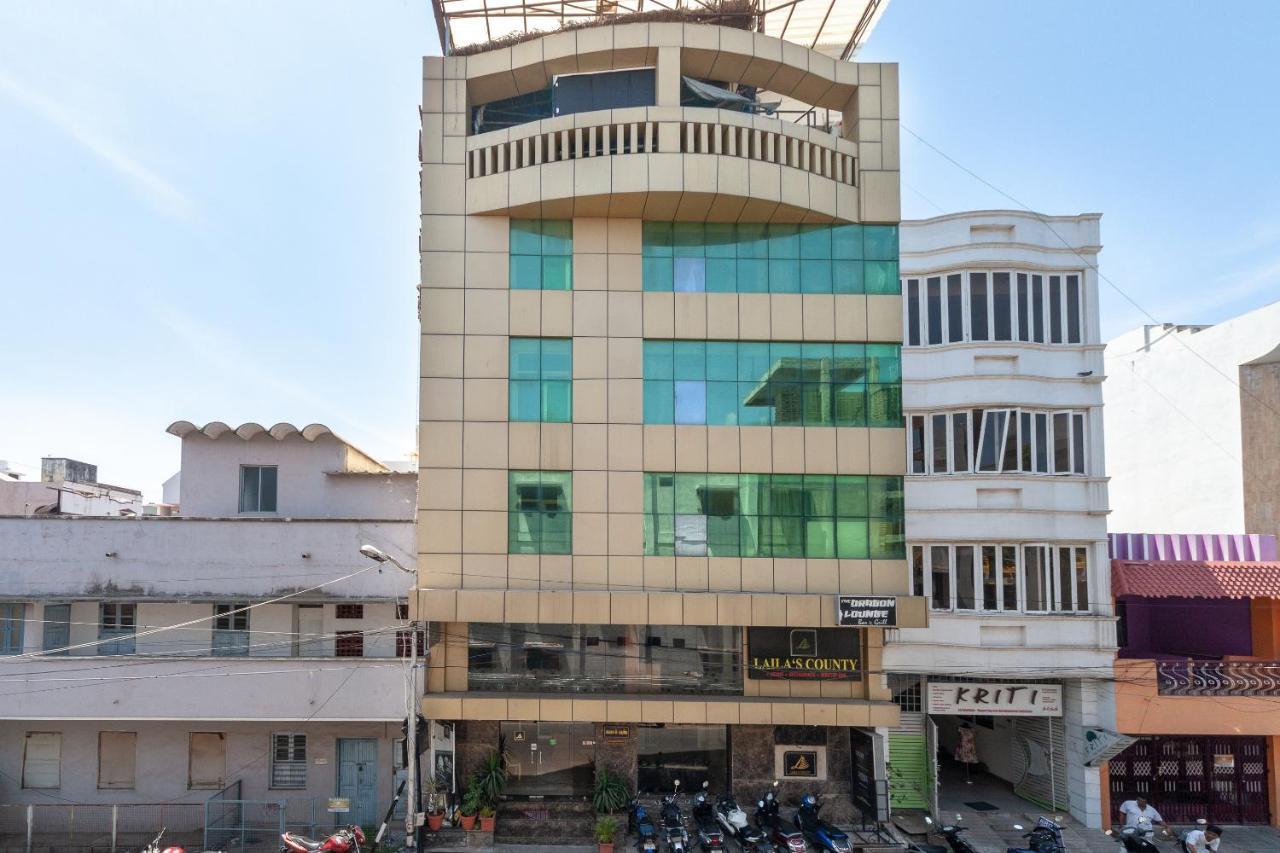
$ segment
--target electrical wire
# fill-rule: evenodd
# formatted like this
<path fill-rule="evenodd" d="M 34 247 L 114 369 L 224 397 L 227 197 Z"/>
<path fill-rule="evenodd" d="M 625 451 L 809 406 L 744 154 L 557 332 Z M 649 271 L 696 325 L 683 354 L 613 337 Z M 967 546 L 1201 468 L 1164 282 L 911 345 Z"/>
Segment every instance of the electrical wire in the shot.
<path fill-rule="evenodd" d="M 1063 245 L 1070 252 L 1154 325 L 1159 326 L 1165 325 L 1099 269 L 1098 265 L 1085 257 L 1054 227 L 1049 217 L 1034 210 L 1023 202 L 961 163 L 900 121 L 899 127 L 945 160 L 996 193 L 1012 202 L 1024 211 L 1036 217 Z M 1235 388 L 1238 393 L 1247 395 L 1264 408 L 1279 416 L 1280 410 L 1266 399 L 1246 388 L 1187 343 L 1181 336 L 1176 334 L 1171 337 L 1190 353 Z"/>

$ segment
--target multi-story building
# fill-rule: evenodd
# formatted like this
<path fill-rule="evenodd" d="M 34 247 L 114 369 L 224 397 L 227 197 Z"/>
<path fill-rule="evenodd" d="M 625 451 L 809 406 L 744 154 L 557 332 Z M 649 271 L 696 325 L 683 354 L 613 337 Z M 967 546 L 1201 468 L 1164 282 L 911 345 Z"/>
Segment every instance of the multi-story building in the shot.
<path fill-rule="evenodd" d="M 1217 824 L 1280 824 L 1280 717 L 1275 710 L 1280 691 L 1280 571 L 1274 535 L 1163 535 L 1114 534 L 1112 585 L 1119 617 L 1119 654 L 1115 664 L 1117 729 L 1137 741 L 1107 763 L 1110 815 L 1124 801 L 1141 795 L 1157 806 L 1166 822 L 1188 825 L 1201 818 Z"/>
<path fill-rule="evenodd" d="M 1280 301 L 1213 325 L 1150 324 L 1122 335 L 1107 343 L 1106 421 L 1111 442 L 1112 529 L 1170 533 L 1191 530 L 1280 535 L 1280 502 L 1275 485 L 1280 476 L 1280 370 Z"/>
<path fill-rule="evenodd" d="M 145 511 L 141 493 L 137 490 L 98 482 L 96 465 L 65 458 L 52 457 L 42 459 L 38 479 L 25 479 L 19 467 L 0 460 L 0 515 L 50 515 L 137 516 Z"/>
<path fill-rule="evenodd" d="M 25 814 L 34 816 L 36 839 L 61 850 L 81 843 L 124 847 L 167 826 L 181 838 L 202 828 L 209 799 L 246 801 L 239 811 L 216 808 L 215 845 L 247 841 L 240 828 L 265 838 L 282 821 L 307 830 L 350 819 L 376 824 L 391 801 L 396 751 L 409 701 L 404 658 L 412 641 L 406 613 L 411 577 L 360 556 L 361 545 L 371 545 L 412 567 L 415 475 L 375 461 L 322 426 L 195 425 L 179 421 L 168 430 L 182 439 L 181 514 L 167 517 L 0 516 L 0 804 L 37 806 L 37 810 L 8 809 L 3 833 L 26 834 Z M 350 813 L 326 813 L 327 797 L 349 797 Z M 287 802 L 274 811 L 262 804 Z"/>
<path fill-rule="evenodd" d="M 418 548 L 420 617 L 433 624 L 424 714 L 455 723 L 459 778 L 502 743 L 511 756 L 508 797 L 580 797 L 591 789 L 593 764 L 618 770 L 642 794 L 671 791 L 673 780 L 754 794 L 777 778 L 791 800 L 804 788 L 830 792 L 832 819 L 848 819 L 853 801 L 873 817 L 883 776 L 883 733 L 899 721 L 881 672 L 883 624 L 925 625 L 925 598 L 909 595 L 901 489 L 906 455 L 899 401 L 900 300 L 897 270 L 898 176 L 897 67 L 841 61 L 808 48 L 819 18 L 798 13 L 787 41 L 756 31 L 750 14 L 724 24 L 638 20 L 482 44 L 425 59 L 422 125 L 422 360 Z M 802 122 L 770 111 L 777 100 L 802 103 Z M 848 604 L 845 628 L 836 610 L 838 595 L 867 597 Z"/>
<path fill-rule="evenodd" d="M 890 737 L 894 803 L 900 808 L 930 808 L 935 801 L 934 757 L 938 754 L 943 801 L 963 800 L 967 771 L 953 758 L 962 739 L 975 745 L 978 768 L 1025 798 L 1071 814 L 1092 827 L 1101 824 L 1099 770 L 1085 765 L 1087 730 L 1111 727 L 1110 666 L 1115 647 L 1107 558 L 1107 496 L 1102 435 L 1102 345 L 1099 338 L 1096 264 L 1099 248 L 1098 214 L 1052 217 L 1013 211 L 981 211 L 902 223 L 901 271 L 904 306 L 903 404 L 907 427 L 906 512 L 911 592 L 929 601 L 929 627 L 892 631 L 883 658 L 903 720 Z"/>

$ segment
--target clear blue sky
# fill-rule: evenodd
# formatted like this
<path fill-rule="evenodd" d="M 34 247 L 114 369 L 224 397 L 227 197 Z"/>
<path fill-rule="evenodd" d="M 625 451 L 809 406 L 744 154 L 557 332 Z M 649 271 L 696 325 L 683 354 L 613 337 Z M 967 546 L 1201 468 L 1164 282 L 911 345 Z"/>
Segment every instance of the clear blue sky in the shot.
<path fill-rule="evenodd" d="M 41 455 L 67 455 L 98 463 L 102 480 L 143 488 L 152 497 L 178 465 L 178 440 L 162 432 L 173 419 L 324 423 L 382 458 L 405 458 L 413 448 L 417 389 L 417 167 L 415 149 L 421 54 L 438 50 L 427 0 L 287 0 L 227 2 L 8 0 L 0 13 L 0 458 L 35 464 Z M 1275 42 L 1280 6 L 1274 3 L 1001 2 L 945 0 L 893 0 L 861 58 L 901 63 L 903 123 L 947 153 L 1040 212 L 1103 211 L 1103 270 L 1161 320 L 1211 322 L 1280 298 L 1280 117 Z M 903 133 L 904 217 L 1010 204 Z M 1116 334 L 1142 320 L 1104 285 L 1104 335 Z"/>

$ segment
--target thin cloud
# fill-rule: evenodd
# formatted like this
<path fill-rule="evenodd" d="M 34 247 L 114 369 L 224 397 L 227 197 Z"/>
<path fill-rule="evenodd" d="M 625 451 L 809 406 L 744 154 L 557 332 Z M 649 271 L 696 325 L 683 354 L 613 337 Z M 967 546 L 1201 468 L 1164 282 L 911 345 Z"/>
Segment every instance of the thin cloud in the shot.
<path fill-rule="evenodd" d="M 1272 258 L 1240 272 L 1222 276 L 1200 295 L 1174 302 L 1159 309 L 1166 322 L 1181 323 L 1192 323 L 1205 322 L 1205 317 L 1218 313 L 1225 309 L 1269 291 L 1271 296 L 1263 304 L 1268 304 L 1280 294 L 1280 258 Z M 1214 320 L 1226 318 L 1216 316 Z"/>
<path fill-rule="evenodd" d="M 124 178 L 147 201 L 167 216 L 184 221 L 193 217 L 195 207 L 189 198 L 161 176 L 120 150 L 94 130 L 84 125 L 75 114 L 45 95 L 21 83 L 0 70 L 0 92 L 56 127 Z"/>

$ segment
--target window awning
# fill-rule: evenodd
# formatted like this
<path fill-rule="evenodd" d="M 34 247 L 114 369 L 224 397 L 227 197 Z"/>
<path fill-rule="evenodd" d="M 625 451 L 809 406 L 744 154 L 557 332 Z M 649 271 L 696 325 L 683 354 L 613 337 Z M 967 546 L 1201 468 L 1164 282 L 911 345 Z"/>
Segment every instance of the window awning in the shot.
<path fill-rule="evenodd" d="M 1280 562 L 1175 562 L 1114 560 L 1112 564 L 1112 590 L 1115 596 L 1134 596 L 1152 598 L 1280 598 Z"/>

